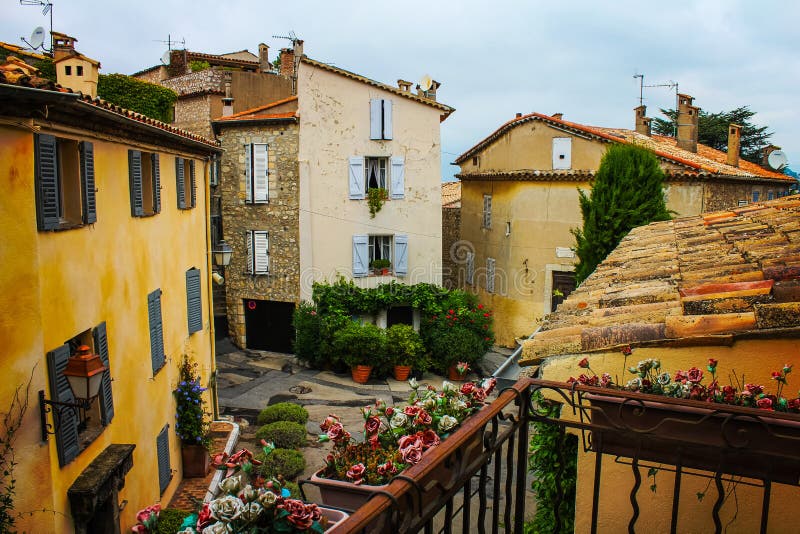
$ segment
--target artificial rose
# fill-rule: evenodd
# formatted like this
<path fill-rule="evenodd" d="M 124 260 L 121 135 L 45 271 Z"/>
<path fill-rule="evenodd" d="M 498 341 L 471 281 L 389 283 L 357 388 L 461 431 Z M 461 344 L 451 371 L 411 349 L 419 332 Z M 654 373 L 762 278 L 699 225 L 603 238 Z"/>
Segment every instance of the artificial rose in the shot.
<path fill-rule="evenodd" d="M 443 432 L 447 432 L 455 428 L 458 424 L 458 420 L 454 417 L 448 415 L 444 415 L 439 421 L 438 425 L 439 431 Z"/>
<path fill-rule="evenodd" d="M 379 439 L 379 435 L 376 433 L 367 438 L 370 445 L 371 450 L 375 451 L 381 448 L 381 445 Z"/>
<path fill-rule="evenodd" d="M 670 377 L 669 373 L 665 372 L 659 375 L 657 380 L 660 385 L 664 386 L 668 385 L 671 381 L 671 377 Z"/>
<path fill-rule="evenodd" d="M 417 378 L 412 378 L 408 380 L 408 383 L 411 389 L 415 390 L 419 388 L 419 385 L 416 379 Z"/>
<path fill-rule="evenodd" d="M 745 388 L 749 394 L 754 395 L 758 395 L 762 393 L 764 388 L 760 385 L 752 384 L 745 384 Z"/>
<path fill-rule="evenodd" d="M 709 372 L 714 372 L 718 364 L 718 360 L 711 358 L 708 359 L 708 364 L 707 368 Z"/>
<path fill-rule="evenodd" d="M 416 440 L 414 443 L 401 450 L 401 454 L 404 462 L 413 465 L 417 463 L 421 460 L 422 456 L 422 444 L 420 440 Z"/>
<path fill-rule="evenodd" d="M 202 507 L 199 512 L 198 515 L 197 527 L 201 529 L 209 525 L 212 521 L 211 513 L 208 502 L 204 502 Z"/>
<path fill-rule="evenodd" d="M 774 410 L 773 405 L 773 400 L 768 397 L 762 397 L 756 401 L 756 404 L 759 409 L 770 410 Z"/>
<path fill-rule="evenodd" d="M 241 488 L 241 479 L 237 476 L 231 476 L 222 480 L 219 484 L 219 489 L 223 492 L 227 494 L 235 494 L 239 492 Z"/>
<path fill-rule="evenodd" d="M 392 417 L 395 412 L 394 408 L 392 407 L 387 407 L 385 411 L 385 415 L 388 417 Z"/>
<path fill-rule="evenodd" d="M 691 367 L 687 372 L 687 377 L 688 381 L 695 383 L 701 382 L 703 377 L 703 371 L 696 367 Z"/>
<path fill-rule="evenodd" d="M 430 425 L 432 421 L 431 415 L 424 410 L 420 410 L 415 420 L 415 425 Z"/>
<path fill-rule="evenodd" d="M 459 390 L 458 389 L 455 385 L 448 381 L 443 381 L 442 386 L 442 391 L 446 393 L 449 392 L 456 392 Z"/>
<path fill-rule="evenodd" d="M 255 523 L 259 518 L 264 509 L 262 505 L 257 502 L 250 502 L 244 506 L 238 518 L 246 523 Z"/>
<path fill-rule="evenodd" d="M 349 434 L 344 430 L 343 426 L 340 422 L 335 422 L 327 430 L 326 434 L 329 439 L 335 443 L 337 443 L 345 439 L 345 436 Z"/>
<path fill-rule="evenodd" d="M 312 527 L 313 523 L 321 518 L 321 514 L 315 504 L 306 504 L 299 500 L 293 499 L 285 499 L 277 507 L 286 510 L 289 514 L 285 519 L 298 530 L 303 531 L 308 530 Z"/>
<path fill-rule="evenodd" d="M 414 435 L 407 435 L 401 436 L 398 440 L 398 448 L 402 450 L 408 447 L 413 446 L 418 439 L 415 433 Z"/>
<path fill-rule="evenodd" d="M 240 496 L 240 498 L 245 502 L 251 502 L 255 500 L 258 496 L 258 492 L 249 484 L 244 487 Z"/>
<path fill-rule="evenodd" d="M 633 350 L 631 346 L 629 345 L 628 345 L 622 348 L 622 354 L 626 356 L 630 356 L 632 354 Z"/>
<path fill-rule="evenodd" d="M 391 460 L 383 464 L 378 465 L 377 470 L 378 474 L 382 476 L 388 476 L 393 475 L 397 473 L 397 469 Z"/>
<path fill-rule="evenodd" d="M 226 522 L 219 521 L 206 527 L 202 530 L 202 534 L 231 534 L 233 531 L 232 527 Z"/>
<path fill-rule="evenodd" d="M 482 388 L 478 387 L 474 389 L 473 393 L 473 397 L 476 401 L 481 402 L 485 400 L 487 395 L 485 390 Z"/>
<path fill-rule="evenodd" d="M 578 364 L 579 367 L 581 368 L 588 369 L 590 368 L 590 364 L 589 363 L 588 358 L 583 358 Z"/>
<path fill-rule="evenodd" d="M 401 428 L 405 427 L 408 423 L 408 417 L 405 413 L 401 412 L 396 412 L 390 420 L 390 426 L 393 428 Z"/>
<path fill-rule="evenodd" d="M 366 468 L 362 462 L 358 464 L 354 465 L 347 471 L 346 476 L 350 479 L 357 485 L 363 483 L 363 476 L 366 470 Z"/>
<path fill-rule="evenodd" d="M 422 401 L 422 409 L 429 411 L 434 411 L 437 405 L 437 399 L 433 397 L 428 397 Z"/>
<path fill-rule="evenodd" d="M 331 414 L 327 417 L 326 417 L 320 425 L 320 429 L 324 432 L 327 432 L 331 426 L 339 421 L 339 419 L 335 414 Z"/>
<path fill-rule="evenodd" d="M 674 380 L 677 382 L 684 382 L 688 380 L 688 373 L 680 370 L 676 370 L 674 374 Z"/>
<path fill-rule="evenodd" d="M 237 518 L 244 506 L 241 500 L 233 495 L 227 495 L 225 496 L 214 500 L 209 503 L 209 507 L 212 517 L 218 521 L 230 522 Z"/>
<path fill-rule="evenodd" d="M 278 496 L 271 491 L 266 491 L 259 494 L 258 501 L 261 506 L 266 509 L 271 509 L 276 503 Z"/>
<path fill-rule="evenodd" d="M 403 411 L 404 414 L 412 417 L 417 415 L 421 409 L 419 406 L 415 406 L 411 405 L 410 406 L 406 406 Z"/>
<path fill-rule="evenodd" d="M 612 376 L 608 373 L 603 373 L 600 378 L 600 385 L 603 387 L 610 387 L 613 383 Z M 488 394 L 488 390 L 486 393 Z"/>
<path fill-rule="evenodd" d="M 428 429 L 420 433 L 420 436 L 423 446 L 425 449 L 439 445 L 441 441 L 438 435 L 432 430 Z"/>
<path fill-rule="evenodd" d="M 788 400 L 787 406 L 789 410 L 797 411 L 800 410 L 800 398 L 796 398 Z"/>
<path fill-rule="evenodd" d="M 375 416 L 371 416 L 366 419 L 365 424 L 365 432 L 369 435 L 375 434 L 380 430 L 381 422 L 379 418 Z"/>
<path fill-rule="evenodd" d="M 491 378 L 484 380 L 481 385 L 485 390 L 487 395 L 490 395 L 496 386 L 497 381 L 496 378 L 492 377 Z"/>

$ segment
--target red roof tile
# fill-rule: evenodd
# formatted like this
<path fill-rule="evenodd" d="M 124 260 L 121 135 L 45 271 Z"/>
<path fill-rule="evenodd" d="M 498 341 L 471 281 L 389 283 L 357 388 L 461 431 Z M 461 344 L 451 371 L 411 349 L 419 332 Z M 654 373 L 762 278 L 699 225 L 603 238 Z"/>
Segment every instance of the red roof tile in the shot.
<path fill-rule="evenodd" d="M 444 182 L 442 185 L 442 206 L 446 208 L 461 208 L 461 182 Z"/>
<path fill-rule="evenodd" d="M 278 106 L 298 101 L 298 96 L 291 96 L 262 106 L 261 106 L 242 111 L 229 116 L 225 116 L 212 120 L 216 121 L 237 120 L 244 120 L 252 118 L 260 118 L 276 116 L 294 116 L 295 112 L 283 113 L 269 115 L 259 114 L 259 113 Z"/>

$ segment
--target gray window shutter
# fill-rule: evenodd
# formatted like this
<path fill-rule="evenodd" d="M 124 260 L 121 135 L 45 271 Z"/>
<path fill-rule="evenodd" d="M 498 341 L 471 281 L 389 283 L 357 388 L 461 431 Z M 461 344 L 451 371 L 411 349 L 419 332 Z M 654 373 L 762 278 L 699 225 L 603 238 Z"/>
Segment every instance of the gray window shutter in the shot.
<path fill-rule="evenodd" d="M 495 259 L 491 258 L 487 258 L 487 264 L 486 271 L 487 269 L 486 291 L 490 293 L 494 293 L 495 289 Z"/>
<path fill-rule="evenodd" d="M 245 174 L 246 194 L 245 199 L 246 203 L 253 203 L 253 175 L 252 171 L 253 163 L 252 159 L 253 151 L 253 145 L 251 144 L 244 145 L 245 151 Z"/>
<path fill-rule="evenodd" d="M 359 156 L 353 156 L 349 158 L 349 199 L 365 199 L 365 185 L 364 158 Z"/>
<path fill-rule="evenodd" d="M 253 144 L 252 146 L 252 191 L 254 203 L 268 203 L 268 145 L 264 144 Z"/>
<path fill-rule="evenodd" d="M 474 283 L 474 264 L 475 254 L 472 252 L 466 252 L 466 283 L 473 285 Z"/>
<path fill-rule="evenodd" d="M 404 157 L 391 157 L 391 199 L 404 199 Z"/>
<path fill-rule="evenodd" d="M 369 255 L 368 249 L 369 241 L 369 236 L 365 235 L 353 235 L 353 277 L 360 277 L 368 275 Z"/>
<path fill-rule="evenodd" d="M 246 238 L 247 260 L 247 272 L 250 274 L 254 274 L 254 261 L 253 238 L 253 231 L 246 231 Z"/>
<path fill-rule="evenodd" d="M 189 160 L 190 191 L 190 204 L 188 207 L 192 208 L 196 207 L 197 188 L 196 184 L 195 165 L 195 160 Z"/>
<path fill-rule="evenodd" d="M 80 164 L 81 180 L 83 192 L 83 218 L 85 224 L 92 224 L 96 222 L 97 218 L 96 210 L 95 175 L 93 144 L 83 140 L 80 144 Z"/>
<path fill-rule="evenodd" d="M 151 166 L 153 178 L 154 209 L 155 213 L 160 213 L 161 209 L 160 173 L 159 154 L 153 153 L 151 156 Z"/>
<path fill-rule="evenodd" d="M 408 235 L 394 235 L 394 271 L 396 276 L 405 276 L 408 272 Z"/>
<path fill-rule="evenodd" d="M 370 139 L 374 140 L 378 140 L 382 139 L 383 131 L 383 122 L 382 118 L 383 106 L 381 99 L 370 99 Z"/>
<path fill-rule="evenodd" d="M 58 178 L 57 145 L 55 136 L 44 134 L 36 134 L 35 139 L 36 188 L 38 230 L 51 230 L 57 228 L 60 222 L 60 212 Z"/>
<path fill-rule="evenodd" d="M 484 195 L 483 220 L 483 228 L 491 228 L 492 218 L 492 199 L 491 195 Z"/>
<path fill-rule="evenodd" d="M 54 409 L 52 413 L 55 425 L 58 429 L 56 435 L 57 452 L 60 466 L 66 465 L 76 458 L 79 452 L 78 427 L 79 422 L 76 412 L 70 409 L 65 409 L 60 414 Z M 70 349 L 67 343 L 47 353 L 48 373 L 51 397 L 60 402 L 74 403 L 75 399 L 67 379 L 63 374 L 70 356 Z"/>
<path fill-rule="evenodd" d="M 393 104 L 392 100 L 388 100 L 384 99 L 386 100 L 382 100 L 383 120 L 383 139 L 388 140 L 392 140 L 392 112 Z"/>
<path fill-rule="evenodd" d="M 193 268 L 186 271 L 186 284 L 187 306 L 188 328 L 189 334 L 202 330 L 202 312 L 201 289 L 201 284 L 200 269 Z"/>
<path fill-rule="evenodd" d="M 172 477 L 172 473 L 170 461 L 169 446 L 169 426 L 167 423 L 159 433 L 156 439 L 157 457 L 159 488 L 161 495 L 167 489 Z"/>
<path fill-rule="evenodd" d="M 176 157 L 175 161 L 176 171 L 177 204 L 179 209 L 186 209 L 187 207 L 186 199 L 185 180 L 184 171 L 185 173 L 185 163 L 184 158 Z"/>
<path fill-rule="evenodd" d="M 106 367 L 106 371 L 104 371 L 101 388 L 100 397 L 101 422 L 105 427 L 110 423 L 114 416 L 114 412 L 110 366 L 106 321 L 96 326 L 93 332 L 95 348 L 103 363 Z"/>
<path fill-rule="evenodd" d="M 141 156 L 141 152 L 137 150 L 128 150 L 129 168 L 129 182 L 131 205 L 131 214 L 135 217 L 140 217 L 144 215 L 143 204 L 143 193 Z"/>
<path fill-rule="evenodd" d="M 165 360 L 161 306 L 161 296 L 162 292 L 159 288 L 148 294 L 148 312 L 151 350 L 151 359 L 153 374 L 155 375 L 157 371 L 163 367 Z"/>

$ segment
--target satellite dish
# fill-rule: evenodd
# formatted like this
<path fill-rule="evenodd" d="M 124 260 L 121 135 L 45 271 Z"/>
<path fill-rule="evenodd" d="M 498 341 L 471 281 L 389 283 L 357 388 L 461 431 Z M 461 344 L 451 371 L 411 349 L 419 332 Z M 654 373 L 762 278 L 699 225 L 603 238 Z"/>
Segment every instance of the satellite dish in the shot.
<path fill-rule="evenodd" d="M 428 75 L 427 74 L 422 77 L 422 78 L 419 83 L 419 88 L 426 92 L 431 88 L 433 82 L 432 78 Z"/>
<path fill-rule="evenodd" d="M 40 47 L 44 43 L 45 32 L 44 28 L 40 26 L 34 29 L 31 35 L 30 39 L 29 44 L 31 48 L 36 49 Z"/>
<path fill-rule="evenodd" d="M 165 65 L 169 65 L 170 61 L 170 50 L 168 50 L 162 55 L 161 60 L 161 62 Z"/>
<path fill-rule="evenodd" d="M 773 150 L 768 156 L 768 163 L 771 168 L 775 170 L 780 170 L 784 168 L 788 163 L 788 159 L 784 152 L 780 150 Z"/>

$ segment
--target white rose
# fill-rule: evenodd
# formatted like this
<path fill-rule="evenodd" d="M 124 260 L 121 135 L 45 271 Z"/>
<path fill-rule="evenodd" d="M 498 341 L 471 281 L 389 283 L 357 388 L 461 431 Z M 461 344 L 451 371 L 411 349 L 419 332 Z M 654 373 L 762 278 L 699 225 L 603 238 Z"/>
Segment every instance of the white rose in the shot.
<path fill-rule="evenodd" d="M 219 520 L 217 521 L 229 522 L 237 518 L 244 506 L 242 502 L 238 497 L 231 495 L 226 496 L 215 500 L 209 503 L 209 509 L 213 518 Z"/>
<path fill-rule="evenodd" d="M 442 389 L 444 393 L 449 391 L 454 392 L 460 390 L 455 385 L 448 381 L 443 381 L 442 385 Z"/>
<path fill-rule="evenodd" d="M 245 505 L 240 513 L 239 518 L 247 523 L 252 523 L 256 522 L 259 518 L 261 514 L 264 509 L 262 505 L 257 502 L 251 502 Z"/>
<path fill-rule="evenodd" d="M 458 420 L 454 417 L 448 415 L 444 415 L 439 421 L 438 427 L 441 432 L 446 432 L 454 428 L 458 425 Z"/>
<path fill-rule="evenodd" d="M 390 421 L 390 426 L 393 428 L 401 428 L 405 427 L 408 423 L 408 417 L 404 413 L 397 411 L 392 417 Z"/>
<path fill-rule="evenodd" d="M 265 491 L 258 496 L 258 501 L 264 508 L 271 509 L 275 504 L 277 499 L 277 495 L 271 491 Z"/>
<path fill-rule="evenodd" d="M 208 526 L 203 529 L 202 534 L 229 534 L 233 531 L 230 525 L 226 523 L 218 521 L 218 522 Z"/>
<path fill-rule="evenodd" d="M 235 475 L 230 477 L 226 478 L 220 482 L 219 487 L 224 493 L 229 494 L 237 494 L 241 488 L 241 479 Z"/>
<path fill-rule="evenodd" d="M 242 493 L 245 502 L 250 502 L 255 500 L 258 496 L 258 492 L 249 484 L 244 487 Z"/>
<path fill-rule="evenodd" d="M 415 377 L 408 380 L 408 382 L 409 386 L 414 390 L 418 389 L 419 387 L 419 385 Z"/>

